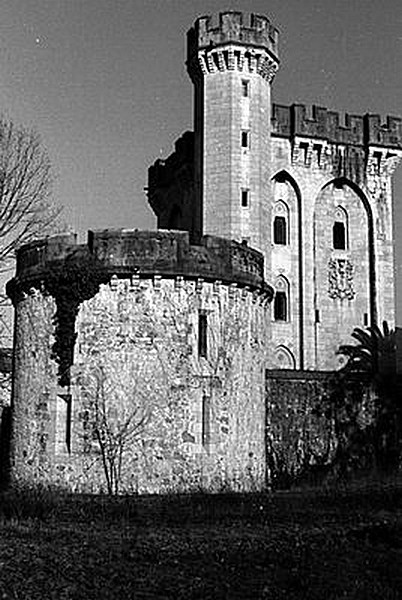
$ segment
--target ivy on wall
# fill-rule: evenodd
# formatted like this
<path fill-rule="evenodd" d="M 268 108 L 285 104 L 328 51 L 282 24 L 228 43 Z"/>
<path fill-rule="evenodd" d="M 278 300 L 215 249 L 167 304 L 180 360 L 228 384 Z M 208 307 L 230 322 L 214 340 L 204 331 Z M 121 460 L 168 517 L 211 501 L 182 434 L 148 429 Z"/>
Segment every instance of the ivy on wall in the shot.
<path fill-rule="evenodd" d="M 79 309 L 80 304 L 96 295 L 101 284 L 110 281 L 111 275 L 102 263 L 87 254 L 79 256 L 73 254 L 62 261 L 56 261 L 48 263 L 43 278 L 36 277 L 35 280 L 14 278 L 7 285 L 7 292 L 14 302 L 21 293 L 28 293 L 32 287 L 40 287 L 44 293 L 48 293 L 55 298 L 57 309 L 54 316 L 55 334 L 55 342 L 52 349 L 53 357 L 59 365 L 58 370 L 59 384 L 64 387 L 70 384 L 70 368 L 73 363 L 74 347 L 76 338 L 75 327 L 75 322 Z"/>
<path fill-rule="evenodd" d="M 94 260 L 86 258 L 79 260 L 69 258 L 61 264 L 55 265 L 49 269 L 45 282 L 45 289 L 55 298 L 57 309 L 54 319 L 55 327 L 55 342 L 52 349 L 53 355 L 59 366 L 58 374 L 60 386 L 67 386 L 70 382 L 70 368 L 73 363 L 74 347 L 76 338 L 75 323 L 80 304 L 96 295 L 101 284 L 107 282 L 110 278 L 105 268 Z"/>

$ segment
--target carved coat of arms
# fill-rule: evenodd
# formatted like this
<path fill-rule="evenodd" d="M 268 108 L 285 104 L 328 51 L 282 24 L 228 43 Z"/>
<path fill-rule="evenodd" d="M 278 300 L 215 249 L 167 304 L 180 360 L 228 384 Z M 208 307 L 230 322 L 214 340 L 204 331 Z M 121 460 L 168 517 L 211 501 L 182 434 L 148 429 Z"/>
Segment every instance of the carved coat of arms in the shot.
<path fill-rule="evenodd" d="M 355 296 L 356 293 L 353 286 L 353 273 L 354 267 L 350 260 L 346 259 L 335 259 L 331 258 L 328 267 L 328 280 L 329 284 L 328 293 L 331 298 L 336 299 L 338 298 L 342 300 L 345 299 L 352 300 Z"/>

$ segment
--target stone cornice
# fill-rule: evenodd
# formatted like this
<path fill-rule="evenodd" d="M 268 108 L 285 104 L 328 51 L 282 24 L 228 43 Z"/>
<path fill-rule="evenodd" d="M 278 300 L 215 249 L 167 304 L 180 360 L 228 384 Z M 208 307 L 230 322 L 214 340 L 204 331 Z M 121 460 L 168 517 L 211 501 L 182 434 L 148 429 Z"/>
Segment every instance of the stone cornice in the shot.
<path fill-rule="evenodd" d="M 250 74 L 257 74 L 270 83 L 272 82 L 278 69 L 279 63 L 275 57 L 263 48 L 253 48 L 236 45 L 224 45 L 216 48 L 199 50 L 197 57 L 192 60 L 188 65 L 190 76 L 194 79 L 218 72 L 233 71 Z"/>

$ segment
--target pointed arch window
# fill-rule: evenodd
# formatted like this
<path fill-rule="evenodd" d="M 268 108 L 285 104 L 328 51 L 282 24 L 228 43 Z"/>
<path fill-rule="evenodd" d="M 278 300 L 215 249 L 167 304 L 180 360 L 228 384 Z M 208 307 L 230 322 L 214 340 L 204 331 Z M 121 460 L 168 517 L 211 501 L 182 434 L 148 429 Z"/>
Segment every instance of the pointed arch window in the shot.
<path fill-rule="evenodd" d="M 333 248 L 336 250 L 346 250 L 348 246 L 348 219 L 346 211 L 341 207 L 339 205 L 335 213 L 335 219 L 333 225 L 332 235 L 333 239 Z"/>
<path fill-rule="evenodd" d="M 295 358 L 292 352 L 286 346 L 280 345 L 275 349 L 274 359 L 276 368 L 283 369 L 296 369 L 296 363 Z"/>
<path fill-rule="evenodd" d="M 274 244 L 286 245 L 287 241 L 287 224 L 285 216 L 280 216 L 276 215 L 274 219 Z"/>
<path fill-rule="evenodd" d="M 274 244 L 279 245 L 288 245 L 288 234 L 289 212 L 288 206 L 281 199 L 275 203 L 274 208 L 273 235 L 273 240 Z"/>
<path fill-rule="evenodd" d="M 281 276 L 277 278 L 275 285 L 276 291 L 274 301 L 274 321 L 289 321 L 289 286 L 288 281 L 283 277 Z"/>
<path fill-rule="evenodd" d="M 346 248 L 346 235 L 345 226 L 343 222 L 335 221 L 333 228 L 333 245 L 334 249 L 345 250 Z"/>
<path fill-rule="evenodd" d="M 278 291 L 275 296 L 274 305 L 274 317 L 276 321 L 287 321 L 287 297 L 286 292 Z"/>

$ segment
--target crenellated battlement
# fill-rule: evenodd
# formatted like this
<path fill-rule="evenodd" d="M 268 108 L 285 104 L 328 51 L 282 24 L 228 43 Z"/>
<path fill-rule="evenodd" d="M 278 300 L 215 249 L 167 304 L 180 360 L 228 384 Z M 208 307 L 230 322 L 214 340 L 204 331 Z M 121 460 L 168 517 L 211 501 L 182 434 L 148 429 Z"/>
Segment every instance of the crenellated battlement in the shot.
<path fill-rule="evenodd" d="M 241 12 L 220 12 L 217 25 L 213 16 L 206 16 L 199 18 L 188 32 L 187 43 L 187 66 L 191 78 L 195 81 L 203 74 L 229 70 L 236 70 L 257 73 L 271 82 L 278 67 L 278 31 L 266 17 L 254 14 L 247 15 Z"/>
<path fill-rule="evenodd" d="M 340 114 L 322 107 L 312 106 L 311 113 L 305 105 L 295 104 L 288 106 L 272 104 L 272 135 L 292 138 L 296 136 L 323 139 L 336 144 L 363 146 L 371 145 L 402 149 L 402 119 L 388 116 L 384 122 L 379 115 L 347 115 L 342 119 Z"/>
<path fill-rule="evenodd" d="M 245 14 L 241 12 L 233 11 L 219 13 L 218 17 L 218 24 L 215 23 L 216 16 L 204 16 L 197 19 L 194 26 L 190 31 L 197 48 L 199 49 L 231 43 L 239 43 L 243 45 L 249 45 L 263 47 L 270 51 L 276 56 L 278 52 L 278 44 L 279 32 L 271 23 L 267 17 L 255 14 Z"/>
<path fill-rule="evenodd" d="M 78 244 L 74 234 L 52 236 L 46 239 L 28 244 L 20 248 L 17 253 L 17 272 L 12 286 L 8 288 L 9 295 L 13 295 L 13 290 L 34 287 L 41 283 L 46 287 L 46 279 L 54 268 L 66 268 L 65 272 L 79 273 L 80 269 L 90 272 L 91 264 L 97 271 L 105 273 L 103 279 L 110 280 L 113 275 L 124 277 L 134 275 L 142 277 L 175 277 L 180 276 L 191 279 L 201 279 L 245 286 L 263 293 L 271 300 L 274 290 L 264 282 L 264 261 L 261 253 L 245 245 L 229 240 L 212 236 L 204 236 L 198 245 L 190 244 L 189 232 L 169 231 L 144 231 L 120 229 L 113 230 L 89 231 L 87 244 Z"/>
<path fill-rule="evenodd" d="M 365 115 L 367 122 L 368 143 L 371 145 L 377 145 L 391 147 L 402 148 L 402 119 L 397 117 L 387 116 L 385 124 L 379 115 Z"/>

